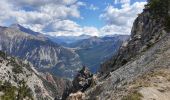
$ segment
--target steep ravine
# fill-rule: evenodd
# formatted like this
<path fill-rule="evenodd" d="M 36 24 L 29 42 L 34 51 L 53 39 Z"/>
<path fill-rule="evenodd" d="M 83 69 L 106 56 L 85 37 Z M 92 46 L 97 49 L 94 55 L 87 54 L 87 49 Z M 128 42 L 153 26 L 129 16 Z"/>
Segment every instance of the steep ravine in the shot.
<path fill-rule="evenodd" d="M 70 44 L 68 45 L 72 48 L 76 50 L 75 51 L 80 57 L 80 59 L 84 65 L 88 66 L 88 67 L 91 71 L 95 73 L 99 68 L 100 64 L 101 64 L 111 58 L 118 50 L 122 44 L 124 42 L 128 40 L 129 39 L 129 35 L 111 35 L 113 36 L 96 37 L 91 37 L 87 39 L 84 39 L 80 41 Z"/>

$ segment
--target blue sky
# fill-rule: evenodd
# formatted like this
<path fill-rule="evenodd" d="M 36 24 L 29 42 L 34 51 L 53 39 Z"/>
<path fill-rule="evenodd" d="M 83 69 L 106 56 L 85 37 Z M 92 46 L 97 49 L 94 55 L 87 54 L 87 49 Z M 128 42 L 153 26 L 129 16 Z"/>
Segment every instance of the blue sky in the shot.
<path fill-rule="evenodd" d="M 22 25 L 35 31 L 54 36 L 59 36 L 63 35 L 67 36 L 72 35 L 79 35 L 86 34 L 88 35 L 99 36 L 117 34 L 130 34 L 130 31 L 134 20 L 137 16 L 137 14 L 141 13 L 143 8 L 147 1 L 143 0 L 1 0 L 0 5 L 0 11 L 1 9 L 0 16 L 0 25 L 5 26 L 9 26 L 10 24 L 17 23 Z"/>
<path fill-rule="evenodd" d="M 82 0 L 80 1 L 85 2 L 88 6 L 93 5 L 98 8 L 96 10 L 92 10 L 85 7 L 81 7 L 80 10 L 81 14 L 84 19 L 76 19 L 75 21 L 79 24 L 83 26 L 93 26 L 99 28 L 103 27 L 105 24 L 105 22 L 101 19 L 99 18 L 100 14 L 102 14 L 103 13 L 105 8 L 110 5 L 111 5 L 117 8 L 121 9 L 121 3 L 117 3 L 116 5 L 114 0 L 99 0 L 101 1 L 97 0 Z M 130 3 L 131 4 L 135 3 L 136 2 L 144 2 L 147 0 L 131 0 Z"/>

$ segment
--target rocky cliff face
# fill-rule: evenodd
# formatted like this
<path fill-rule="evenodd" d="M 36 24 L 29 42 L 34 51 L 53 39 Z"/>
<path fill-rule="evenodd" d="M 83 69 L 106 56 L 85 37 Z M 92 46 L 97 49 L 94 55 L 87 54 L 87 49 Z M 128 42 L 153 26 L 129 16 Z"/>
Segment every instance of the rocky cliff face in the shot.
<path fill-rule="evenodd" d="M 71 78 L 77 70 L 81 67 L 81 63 L 79 59 L 79 57 L 75 52 L 71 50 L 58 45 L 58 44 L 52 42 L 47 38 L 44 36 L 31 33 L 27 30 L 28 31 L 23 32 L 23 29 L 17 28 L 15 28 L 19 26 L 13 26 L 8 28 L 6 27 L 0 27 L 0 50 L 1 50 L 11 55 L 21 58 L 21 59 L 30 61 L 39 71 L 47 71 L 59 76 L 64 77 Z M 25 33 L 28 32 L 30 33 Z"/>
<path fill-rule="evenodd" d="M 144 12 L 139 15 L 135 21 L 133 25 L 131 33 L 131 37 L 129 41 L 128 42 L 123 44 L 116 56 L 115 56 L 110 60 L 104 63 L 101 67 L 101 73 L 105 73 L 116 70 L 118 68 L 126 64 L 138 55 L 147 50 L 160 40 L 161 38 L 165 36 L 167 32 L 166 33 L 166 28 L 164 24 L 165 19 L 161 18 L 159 19 L 155 19 L 153 18 L 151 12 L 148 10 L 150 9 L 145 9 Z"/>
<path fill-rule="evenodd" d="M 100 74 L 98 74 L 97 85 L 90 88 L 83 93 L 81 93 L 81 98 L 79 92 L 67 98 L 70 100 L 75 100 L 80 97 L 82 100 L 141 100 L 145 100 L 152 99 L 161 100 L 157 96 L 165 98 L 165 100 L 170 97 L 165 94 L 169 94 L 169 90 L 164 88 L 163 86 L 170 87 L 169 76 L 165 73 L 169 73 L 170 65 L 170 36 L 168 28 L 168 20 L 170 8 L 170 3 L 168 0 L 154 0 L 159 1 L 153 4 L 148 4 L 144 10 L 143 13 L 138 16 L 134 23 L 130 40 L 126 43 L 124 43 L 117 54 L 111 59 L 102 65 L 100 70 Z M 158 71 L 163 70 L 162 73 Z M 157 10 L 153 11 L 156 7 Z M 146 94 L 146 90 L 147 92 L 149 95 Z M 154 4 L 154 8 L 152 7 Z M 163 14 L 160 12 L 164 12 Z"/>

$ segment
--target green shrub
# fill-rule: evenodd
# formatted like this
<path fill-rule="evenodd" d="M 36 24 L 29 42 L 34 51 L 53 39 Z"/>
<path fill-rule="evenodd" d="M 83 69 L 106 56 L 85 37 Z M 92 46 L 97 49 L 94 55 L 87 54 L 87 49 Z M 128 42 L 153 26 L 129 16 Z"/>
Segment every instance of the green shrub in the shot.
<path fill-rule="evenodd" d="M 148 3 L 146 7 L 149 8 L 153 18 L 158 19 L 163 18 L 164 20 L 164 24 L 166 28 L 167 31 L 170 31 L 170 16 L 168 12 L 168 11 L 170 8 L 170 0 L 148 0 Z"/>
<path fill-rule="evenodd" d="M 128 61 L 125 59 L 123 59 L 121 63 L 122 66 L 126 64 Z"/>
<path fill-rule="evenodd" d="M 19 65 L 15 63 L 16 64 L 12 64 L 13 67 L 12 70 L 15 74 L 23 73 L 22 66 Z"/>
<path fill-rule="evenodd" d="M 0 51 L 0 57 L 4 58 L 5 59 L 6 58 L 6 54 L 4 52 Z"/>
<path fill-rule="evenodd" d="M 18 64 L 16 60 L 14 59 L 16 58 L 11 58 L 10 61 L 11 66 L 13 66 L 12 71 L 16 74 L 23 73 L 23 69 L 21 65 L 19 65 L 23 63 Z"/>
<path fill-rule="evenodd" d="M 0 92 L 1 92 L 5 93 L 0 97 L 0 100 L 25 100 L 23 99 L 27 97 L 28 98 L 30 99 L 28 100 L 33 100 L 32 93 L 31 89 L 27 86 L 25 81 L 21 81 L 19 84 L 19 88 L 18 88 L 14 86 L 13 87 L 11 83 L 6 81 L 5 83 L 4 81 L 4 83 L 0 85 Z"/>
<path fill-rule="evenodd" d="M 12 84 L 6 81 L 3 85 L 0 85 L 0 91 L 1 91 L 5 94 L 1 96 L 0 99 L 5 100 L 16 100 L 16 94 L 17 88 L 16 87 L 11 85 Z"/>
<path fill-rule="evenodd" d="M 168 14 L 169 0 L 149 0 L 148 3 L 148 5 L 150 9 L 153 14 L 161 17 L 165 17 L 165 15 L 169 15 Z"/>
<path fill-rule="evenodd" d="M 17 98 L 18 100 L 22 100 L 27 97 L 31 99 L 32 100 L 33 100 L 32 93 L 31 89 L 27 86 L 25 81 L 20 81 L 19 83 L 18 94 Z"/>
<path fill-rule="evenodd" d="M 170 16 L 167 16 L 166 19 L 165 23 L 166 27 L 166 29 L 169 33 L 170 29 Z"/>

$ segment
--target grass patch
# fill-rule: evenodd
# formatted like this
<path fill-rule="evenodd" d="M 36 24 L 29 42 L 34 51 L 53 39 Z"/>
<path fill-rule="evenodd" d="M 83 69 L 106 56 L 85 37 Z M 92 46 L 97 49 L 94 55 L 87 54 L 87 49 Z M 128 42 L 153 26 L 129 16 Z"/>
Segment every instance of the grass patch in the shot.
<path fill-rule="evenodd" d="M 132 93 L 128 94 L 128 95 L 123 97 L 121 100 L 141 100 L 141 97 L 143 97 L 142 94 L 138 93 L 140 92 L 135 91 Z"/>
<path fill-rule="evenodd" d="M 168 76 L 165 72 L 161 71 L 156 71 L 151 73 L 150 72 L 149 76 L 154 77 L 158 76 L 167 77 Z"/>

